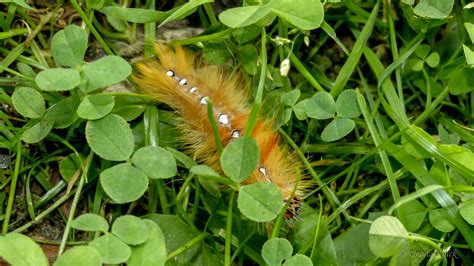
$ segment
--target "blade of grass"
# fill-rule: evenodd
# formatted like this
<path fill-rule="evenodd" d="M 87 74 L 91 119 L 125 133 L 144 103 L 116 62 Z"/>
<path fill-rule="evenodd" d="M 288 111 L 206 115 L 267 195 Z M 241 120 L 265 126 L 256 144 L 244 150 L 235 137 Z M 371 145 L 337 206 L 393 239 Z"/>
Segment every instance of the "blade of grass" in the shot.
<path fill-rule="evenodd" d="M 202 192 L 200 184 L 198 178 L 194 179 L 195 183 L 194 185 L 195 189 L 195 194 L 193 203 L 191 211 L 191 213 L 189 216 L 191 221 L 195 222 L 197 213 L 198 212 L 199 204 L 201 201 Z"/>
<path fill-rule="evenodd" d="M 374 117 L 375 123 L 382 139 L 384 139 L 384 140 L 388 138 L 384 125 L 381 118 L 381 115 L 378 110 L 379 110 L 380 104 L 380 97 L 376 100 L 375 100 L 370 88 L 361 70 L 358 68 L 357 70 L 360 78 L 363 89 L 365 93 L 365 97 L 367 100 L 372 117 Z"/>
<path fill-rule="evenodd" d="M 24 49 L 24 44 L 22 43 L 9 52 L 7 56 L 0 62 L 0 75 L 3 71 L 3 70 L 7 68 L 23 53 Z"/>
<path fill-rule="evenodd" d="M 18 78 L 30 81 L 34 81 L 34 79 L 26 76 L 14 70 L 7 67 L 2 67 L 4 66 L 0 65 L 0 71 L 5 71 L 18 77 Z"/>
<path fill-rule="evenodd" d="M 342 2 L 346 7 L 357 15 L 357 17 L 361 17 L 365 19 L 367 19 L 369 18 L 371 14 L 363 9 L 357 4 L 353 3 L 352 0 L 343 0 Z M 376 18 L 375 23 L 376 24 L 378 28 L 379 27 L 383 28 L 387 28 L 387 25 L 381 20 Z"/>
<path fill-rule="evenodd" d="M 44 211 L 36 216 L 36 219 L 29 222 L 19 227 L 12 231 L 15 232 L 20 233 L 26 230 L 32 226 L 37 224 L 38 223 L 44 218 L 50 214 L 53 211 L 59 207 L 67 200 L 73 195 L 76 189 L 73 189 L 70 194 L 66 194 L 52 203 L 53 204 Z"/>
<path fill-rule="evenodd" d="M 8 6 L 8 9 L 5 21 L 6 26 L 7 24 L 8 29 L 11 29 L 12 23 L 14 19 L 16 13 L 17 5 L 16 3 L 12 2 L 10 2 Z"/>
<path fill-rule="evenodd" d="M 439 151 L 438 147 L 432 143 L 422 135 L 419 131 L 415 130 L 411 127 L 406 130 L 406 137 L 415 142 L 422 148 L 433 156 L 437 159 L 445 163 L 457 171 L 467 179 L 474 180 L 474 171 L 469 168 L 463 164 Z"/>
<path fill-rule="evenodd" d="M 213 105 L 211 100 L 209 99 L 207 99 L 207 113 L 209 121 L 212 127 L 215 141 L 217 151 L 220 156 L 222 153 L 223 148 L 222 143 L 219 132 L 219 128 L 216 122 L 213 110 Z"/>
<path fill-rule="evenodd" d="M 409 122 L 408 118 L 405 112 L 404 103 L 400 101 L 400 100 L 390 79 L 386 79 L 381 86 L 382 91 L 389 105 L 385 111 L 393 113 L 392 119 L 399 125 L 408 126 Z M 378 58 L 372 50 L 366 47 L 363 52 L 368 63 L 372 71 L 378 79 L 380 77 L 385 68 Z"/>
<path fill-rule="evenodd" d="M 256 94 L 254 103 L 253 103 L 252 107 L 245 130 L 245 136 L 250 137 L 252 136 L 254 126 L 255 126 L 262 101 L 263 97 L 263 91 L 265 83 L 266 76 L 267 70 L 267 62 L 266 39 L 266 35 L 265 28 L 262 28 L 261 45 L 261 69 L 259 81 Z"/>
<path fill-rule="evenodd" d="M 246 236 L 244 240 L 240 243 L 239 244 L 239 245 L 232 256 L 230 260 L 231 261 L 235 261 L 236 258 L 246 246 L 246 243 L 254 236 L 255 232 L 253 230 L 251 233 Z"/>
<path fill-rule="evenodd" d="M 374 7 L 371 14 L 356 41 L 353 48 L 336 79 L 335 83 L 330 92 L 333 97 L 336 97 L 343 90 L 351 76 L 357 65 L 364 49 L 371 34 L 374 27 L 375 20 L 379 10 L 379 4 L 381 3 L 377 2 Z"/>
<path fill-rule="evenodd" d="M 58 252 L 58 257 L 64 252 L 71 227 L 71 223 L 74 218 L 76 211 L 76 209 L 79 203 L 80 197 L 81 199 L 82 190 L 87 179 L 88 174 L 94 153 L 92 150 L 88 156 L 82 164 L 83 165 L 81 177 L 77 186 L 73 200 L 71 206 L 62 238 L 60 246 Z"/>
<path fill-rule="evenodd" d="M 105 37 L 112 39 L 118 39 L 125 40 L 128 42 L 133 42 L 130 36 L 134 36 L 131 33 L 127 32 L 127 34 L 118 32 L 114 32 L 110 31 L 102 26 L 98 20 L 94 17 L 92 21 L 93 25 L 96 27 L 97 31 Z M 146 45 L 145 48 L 146 50 Z"/>
<path fill-rule="evenodd" d="M 246 246 L 245 245 L 244 250 L 245 255 L 252 259 L 257 265 L 265 265 L 265 263 L 262 257 L 259 252 L 258 252 L 252 248 Z"/>
<path fill-rule="evenodd" d="M 175 40 L 169 43 L 173 45 L 177 43 L 181 45 L 185 45 L 194 44 L 201 42 L 208 42 L 206 41 L 221 39 L 227 36 L 229 36 L 230 33 L 234 31 L 234 29 L 230 28 L 216 33 L 207 35 L 194 37 L 180 40 Z"/>
<path fill-rule="evenodd" d="M 21 161 L 22 161 L 22 144 L 20 140 L 17 140 L 16 160 L 12 180 L 11 178 L 11 183 L 9 191 L 9 196 L 7 204 L 7 208 L 5 214 L 2 231 L 2 235 L 4 235 L 9 232 L 8 231 L 9 223 L 12 212 L 13 203 L 15 198 L 16 187 L 18 179 Z"/>
<path fill-rule="evenodd" d="M 336 33 L 332 27 L 325 21 L 323 21 L 321 25 L 321 29 L 328 34 L 328 36 L 336 42 L 346 55 L 349 55 L 350 53 L 350 52 L 345 46 L 343 42 L 337 37 Z"/>
<path fill-rule="evenodd" d="M 29 57 L 28 57 L 21 55 L 17 58 L 18 61 L 32 66 L 37 68 L 41 70 L 45 70 L 48 69 L 48 65 L 44 65 L 40 63 Z M 10 51 L 2 47 L 0 47 L 0 52 L 2 52 L 4 54 L 8 54 Z"/>
<path fill-rule="evenodd" d="M 158 110 L 156 106 L 150 106 L 145 110 L 144 117 L 145 141 L 145 145 L 150 146 L 158 147 L 159 145 L 159 138 L 158 129 L 159 117 Z"/>
<path fill-rule="evenodd" d="M 388 211 L 387 214 L 390 215 L 392 214 L 394 210 L 398 208 L 404 204 L 428 194 L 432 193 L 434 191 L 441 189 L 445 188 L 444 187 L 440 185 L 430 185 L 425 187 L 424 187 L 414 192 L 409 194 L 402 197 L 396 202 L 394 203 Z"/>
<path fill-rule="evenodd" d="M 283 222 L 285 213 L 286 213 L 290 203 L 293 199 L 295 196 L 296 190 L 301 179 L 301 175 L 302 174 L 298 173 L 298 177 L 296 181 L 291 195 L 284 205 L 282 209 L 277 217 L 274 221 L 273 223 L 273 227 L 271 235 L 271 238 L 275 238 L 279 236 L 281 228 L 282 222 Z"/>
<path fill-rule="evenodd" d="M 423 111 L 416 119 L 413 124 L 417 125 L 422 123 L 426 120 L 433 116 L 437 109 L 441 108 L 440 104 L 441 104 L 444 99 L 448 96 L 449 92 L 448 88 L 447 87 L 443 89 L 443 90 L 435 99 L 430 105 L 430 106 Z"/>
<path fill-rule="evenodd" d="M 392 55 L 393 61 L 395 61 L 399 58 L 399 54 L 396 36 L 394 21 L 392 15 L 392 4 L 387 4 L 389 5 L 385 5 L 386 9 L 387 18 L 389 26 L 389 35 L 390 47 Z M 399 68 L 395 68 L 395 75 L 397 90 L 401 102 L 404 102 L 404 96 L 403 89 L 402 80 Z"/>
<path fill-rule="evenodd" d="M 309 258 L 311 259 L 312 261 L 316 250 L 317 245 L 317 241 L 321 224 L 322 217 L 323 213 L 323 204 L 322 199 L 320 194 L 319 197 L 319 211 L 317 225 L 313 239 L 312 248 Z"/>
<path fill-rule="evenodd" d="M 367 188 L 358 193 L 347 200 L 340 206 L 342 207 L 335 210 L 335 211 L 330 214 L 326 220 L 326 225 L 328 225 L 335 219 L 343 212 L 349 208 L 351 206 L 357 203 L 362 199 L 365 197 L 382 189 L 386 186 L 388 185 L 388 180 L 385 180 L 372 187 Z M 396 175 L 395 173 L 395 178 L 398 179 L 401 175 L 400 176 L 397 171 Z"/>
<path fill-rule="evenodd" d="M 158 28 L 160 28 L 164 25 L 171 21 L 172 21 L 183 18 L 189 14 L 191 10 L 195 9 L 197 7 L 206 3 L 213 2 L 213 0 L 195 0 L 193 1 L 189 1 L 173 10 L 173 12 L 162 21 L 158 26 Z"/>
<path fill-rule="evenodd" d="M 362 219 L 373 206 L 375 203 L 380 201 L 380 198 L 385 191 L 386 190 L 381 190 L 374 195 L 366 202 L 364 202 L 364 207 L 358 211 L 357 217 L 358 218 Z"/>
<path fill-rule="evenodd" d="M 91 212 L 96 214 L 100 214 L 101 210 L 101 207 L 104 196 L 104 192 L 101 185 L 100 186 L 100 182 L 97 182 L 93 199 L 91 210 Z"/>
<path fill-rule="evenodd" d="M 26 199 L 27 205 L 27 209 L 30 216 L 31 220 L 35 220 L 36 219 L 35 210 L 31 194 L 31 172 L 33 171 L 30 171 L 27 176 L 26 180 L 25 189 Z"/>
<path fill-rule="evenodd" d="M 33 40 L 30 45 L 30 47 L 37 60 L 43 65 L 48 66 L 48 64 L 44 56 L 43 52 L 39 47 L 35 41 Z"/>
<path fill-rule="evenodd" d="M 12 147 L 13 147 L 13 143 L 16 143 L 16 136 L 13 132 L 17 131 L 16 130 L 16 129 L 12 124 L 8 118 L 7 114 L 6 116 L 1 110 L 0 113 L 0 133 L 2 133 L 5 137 L 5 138 L 9 140 L 10 143 L 12 143 L 12 145 L 7 145 L 5 146 Z M 10 148 L 11 150 L 14 148 Z"/>
<path fill-rule="evenodd" d="M 339 143 L 341 144 L 335 143 L 318 143 L 316 144 L 306 144 L 302 147 L 303 153 L 311 153 L 334 154 L 367 154 L 374 146 L 364 143 Z"/>
<path fill-rule="evenodd" d="M 225 235 L 226 233 L 225 242 L 225 252 L 224 256 L 225 260 L 224 265 L 226 266 L 230 266 L 232 262 L 231 260 L 231 256 L 232 236 L 232 228 L 233 210 L 235 191 L 232 191 L 230 195 L 229 204 L 227 212 L 226 221 L 226 228 Z"/>
<path fill-rule="evenodd" d="M 184 252 L 193 246 L 199 243 L 205 239 L 208 235 L 208 233 L 206 232 L 204 232 L 187 242 L 182 246 L 171 252 L 167 255 L 166 260 L 169 260 L 175 257 Z"/>
<path fill-rule="evenodd" d="M 393 71 L 394 71 L 403 63 L 407 60 L 409 56 L 413 54 L 413 53 L 424 40 L 424 33 L 420 32 L 411 42 L 408 47 L 411 47 L 403 53 L 400 57 L 396 58 L 394 58 L 394 60 L 382 73 L 378 81 L 377 87 L 380 88 L 382 85 L 383 81 L 391 75 Z"/>
<path fill-rule="evenodd" d="M 20 28 L 18 29 L 12 29 L 7 31 L 1 32 L 0 33 L 0 40 L 6 39 L 10 38 L 14 36 L 26 34 L 28 33 L 28 29 L 24 28 Z"/>
<path fill-rule="evenodd" d="M 0 88 L 0 101 L 3 103 L 5 103 L 11 106 L 12 105 L 12 101 L 10 96 L 7 94 L 6 93 L 3 88 Z M 0 118 L 2 118 L 2 122 L 3 121 L 3 117 L 1 117 Z"/>
<path fill-rule="evenodd" d="M 2 13 L 0 16 L 0 27 L 2 28 L 3 32 L 7 32 L 9 29 L 8 24 L 7 26 L 6 21 Z"/>
<path fill-rule="evenodd" d="M 179 190 L 179 191 L 175 199 L 176 202 L 179 207 L 181 207 L 177 209 L 182 211 L 184 217 L 186 213 L 187 212 L 183 210 L 188 210 L 189 196 L 189 194 L 191 190 L 191 183 L 194 179 L 191 177 L 187 177 Z M 192 222 L 189 224 L 193 224 Z"/>
<path fill-rule="evenodd" d="M 382 143 L 382 139 L 379 134 L 373 122 L 373 118 L 368 109 L 363 96 L 357 91 L 357 100 L 358 104 L 368 128 L 370 132 L 374 143 L 377 148 L 379 148 Z M 378 149 L 379 154 L 383 166 L 389 183 L 393 200 L 396 202 L 400 199 L 400 194 L 390 161 L 385 150 L 381 149 Z M 400 217 L 404 219 L 406 216 L 399 212 Z"/>
<path fill-rule="evenodd" d="M 151 56 L 154 54 L 154 50 L 153 46 L 156 40 L 156 22 L 150 22 L 144 24 L 144 53 L 144 57 L 146 58 Z M 154 10 L 155 8 L 155 0 L 146 0 L 146 5 L 150 10 Z"/>
<path fill-rule="evenodd" d="M 205 3 L 203 6 L 205 10 L 210 22 L 211 22 L 211 25 L 217 25 L 215 24 L 219 23 L 214 13 L 213 8 L 211 3 Z"/>
<path fill-rule="evenodd" d="M 59 182 L 50 189 L 44 194 L 43 194 L 41 198 L 35 202 L 34 207 L 36 209 L 42 206 L 48 202 L 50 200 L 56 196 L 63 191 L 64 187 L 65 189 L 67 185 L 67 183 L 62 180 L 59 181 Z"/>
<path fill-rule="evenodd" d="M 158 129 L 159 115 L 158 110 L 156 106 L 149 106 L 144 114 L 145 140 L 145 145 L 150 146 L 159 147 L 159 133 Z M 164 181 L 160 179 L 158 180 L 153 180 L 152 182 L 156 188 L 157 193 L 163 214 L 170 214 L 170 208 L 166 194 Z M 149 207 L 152 211 L 154 209 L 157 203 L 157 199 L 154 191 L 150 191 L 150 198 Z"/>
<path fill-rule="evenodd" d="M 293 53 L 290 53 L 290 50 L 286 47 L 285 52 L 290 54 L 289 57 L 290 61 L 294 67 L 298 70 L 315 89 L 319 91 L 325 91 L 324 89 L 303 64 Z"/>

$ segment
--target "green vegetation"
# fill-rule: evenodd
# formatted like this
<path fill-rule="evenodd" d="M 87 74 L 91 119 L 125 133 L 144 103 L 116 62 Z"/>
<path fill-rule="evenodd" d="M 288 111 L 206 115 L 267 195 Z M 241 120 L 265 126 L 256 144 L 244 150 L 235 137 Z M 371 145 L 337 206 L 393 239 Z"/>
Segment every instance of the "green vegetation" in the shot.
<path fill-rule="evenodd" d="M 32 7 L 23 0 L 2 1 L 0 16 L 0 217 L 3 235 L 0 239 L 0 257 L 14 265 L 48 265 L 47 257 L 57 265 L 83 264 L 174 265 L 313 265 L 391 264 L 395 265 L 440 264 L 473 264 L 474 232 L 474 4 L 467 1 L 441 0 L 363 1 L 355 0 L 247 0 L 244 5 L 209 0 L 173 1 L 135 1 L 75 0 L 44 5 L 39 1 Z M 170 41 L 171 45 L 180 44 L 197 53 L 209 64 L 219 64 L 229 71 L 238 70 L 247 81 L 252 107 L 246 135 L 220 150 L 223 173 L 194 161 L 178 141 L 176 113 L 139 92 L 130 77 L 136 58 L 153 56 L 153 44 L 162 36 L 185 34 Z M 249 133 L 259 114 L 275 118 L 275 127 L 303 166 L 301 176 L 313 180 L 297 218 L 288 222 L 284 218 L 288 203 L 283 203 L 281 190 L 273 183 L 241 184 L 258 166 L 259 150 Z M 209 100 L 209 118 L 213 117 Z"/>

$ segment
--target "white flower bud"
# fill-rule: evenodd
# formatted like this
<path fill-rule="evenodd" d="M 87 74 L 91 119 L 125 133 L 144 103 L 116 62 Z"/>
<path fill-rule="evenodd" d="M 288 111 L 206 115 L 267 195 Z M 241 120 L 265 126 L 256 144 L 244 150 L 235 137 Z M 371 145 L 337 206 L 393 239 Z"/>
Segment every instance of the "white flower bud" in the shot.
<path fill-rule="evenodd" d="M 308 36 L 304 36 L 304 41 L 305 45 L 309 47 L 310 43 L 310 40 Z"/>
<path fill-rule="evenodd" d="M 287 58 L 283 60 L 280 65 L 280 74 L 283 76 L 287 76 L 291 66 L 290 62 L 291 61 Z"/>

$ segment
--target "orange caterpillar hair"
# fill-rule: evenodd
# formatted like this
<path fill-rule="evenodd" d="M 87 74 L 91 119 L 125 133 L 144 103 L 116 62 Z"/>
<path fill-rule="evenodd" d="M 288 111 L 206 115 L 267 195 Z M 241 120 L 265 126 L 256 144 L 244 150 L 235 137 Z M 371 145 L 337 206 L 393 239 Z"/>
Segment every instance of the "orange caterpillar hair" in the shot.
<path fill-rule="evenodd" d="M 214 105 L 214 114 L 219 126 L 219 133 L 223 146 L 242 135 L 245 129 L 250 113 L 246 96 L 243 89 L 244 85 L 239 76 L 234 74 L 226 75 L 222 70 L 215 66 L 207 66 L 199 64 L 193 55 L 186 52 L 179 46 L 173 51 L 165 45 L 157 44 L 155 50 L 159 60 L 151 60 L 147 62 L 138 64 L 138 73 L 134 75 L 134 79 L 144 94 L 149 95 L 155 99 L 168 105 L 174 109 L 180 114 L 182 121 L 180 128 L 183 134 L 183 141 L 189 147 L 188 152 L 194 156 L 196 160 L 207 164 L 220 171 L 219 157 L 213 135 L 213 130 L 207 115 L 207 98 L 211 99 Z M 285 202 L 291 200 L 285 214 L 285 219 L 290 219 L 296 216 L 301 205 L 301 198 L 306 182 L 298 182 L 298 172 L 299 166 L 288 154 L 287 150 L 281 147 L 279 143 L 279 136 L 273 128 L 271 121 L 259 118 L 252 132 L 252 136 L 256 141 L 260 151 L 260 165 L 249 178 L 242 183 L 247 184 L 262 182 L 271 182 L 278 186 L 282 191 Z"/>

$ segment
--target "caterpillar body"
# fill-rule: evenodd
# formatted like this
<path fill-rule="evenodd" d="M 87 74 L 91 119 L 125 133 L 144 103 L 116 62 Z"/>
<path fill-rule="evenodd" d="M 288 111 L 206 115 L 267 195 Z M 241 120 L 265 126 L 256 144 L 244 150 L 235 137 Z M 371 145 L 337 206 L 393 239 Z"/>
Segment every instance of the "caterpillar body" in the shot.
<path fill-rule="evenodd" d="M 134 76 L 135 81 L 143 93 L 148 95 L 160 102 L 165 103 L 178 112 L 182 121 L 178 124 L 183 135 L 182 139 L 190 154 L 197 160 L 208 165 L 221 172 L 218 153 L 214 139 L 213 129 L 207 114 L 207 99 L 212 100 L 214 115 L 219 127 L 219 134 L 223 146 L 242 136 L 249 118 L 249 104 L 244 90 L 245 84 L 238 74 L 227 74 L 219 67 L 205 65 L 199 62 L 193 54 L 187 52 L 180 46 L 176 47 L 174 51 L 164 44 L 156 44 L 155 49 L 157 59 L 147 61 L 137 65 L 138 71 Z M 251 135 L 255 139 L 260 151 L 260 161 L 259 165 L 249 178 L 244 181 L 243 185 L 259 182 L 271 182 L 278 186 L 282 191 L 284 202 L 289 204 L 284 216 L 289 221 L 296 216 L 300 208 L 304 189 L 308 185 L 306 181 L 299 182 L 298 163 L 290 157 L 287 149 L 281 146 L 278 133 L 273 129 L 271 120 L 259 117 Z"/>

